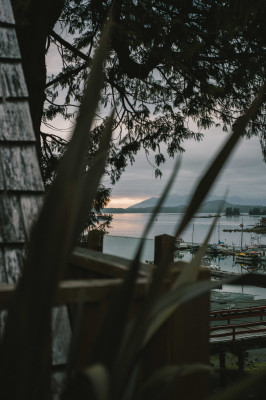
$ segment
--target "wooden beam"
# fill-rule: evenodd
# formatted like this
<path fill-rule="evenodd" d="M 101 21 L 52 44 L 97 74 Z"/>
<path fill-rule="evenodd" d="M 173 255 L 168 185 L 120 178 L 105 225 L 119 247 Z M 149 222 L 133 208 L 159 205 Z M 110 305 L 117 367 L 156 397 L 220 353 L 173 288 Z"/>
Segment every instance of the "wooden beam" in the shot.
<path fill-rule="evenodd" d="M 84 280 L 64 281 L 60 282 L 59 286 L 58 291 L 55 298 L 55 305 L 71 304 L 75 304 L 81 301 L 85 303 L 90 303 L 101 302 L 106 300 L 111 297 L 116 290 L 121 284 L 122 280 L 120 279 L 94 279 L 90 280 Z M 133 295 L 133 299 L 142 298 L 145 296 L 147 289 L 147 279 L 141 279 L 136 280 L 135 290 Z"/>
<path fill-rule="evenodd" d="M 112 295 L 122 282 L 122 279 L 93 279 L 91 280 L 69 280 L 60 282 L 54 301 L 54 305 L 58 306 L 66 304 L 75 304 L 79 302 L 90 303 L 100 302 L 106 300 Z M 17 286 L 13 284 L 2 284 L 0 287 L 0 310 L 7 308 L 10 300 Z M 143 298 L 146 294 L 148 282 L 145 278 L 137 279 L 133 298 L 136 299 Z"/>
<path fill-rule="evenodd" d="M 95 272 L 102 275 L 111 277 L 116 278 L 123 278 L 131 264 L 132 261 L 128 259 L 112 255 L 107 254 L 103 254 L 97 251 L 79 247 L 76 247 L 72 253 L 69 260 L 70 265 L 77 266 L 81 267 L 88 270 L 88 271 Z M 147 265 L 143 263 L 140 263 L 139 277 L 146 277 L 148 269 Z"/>

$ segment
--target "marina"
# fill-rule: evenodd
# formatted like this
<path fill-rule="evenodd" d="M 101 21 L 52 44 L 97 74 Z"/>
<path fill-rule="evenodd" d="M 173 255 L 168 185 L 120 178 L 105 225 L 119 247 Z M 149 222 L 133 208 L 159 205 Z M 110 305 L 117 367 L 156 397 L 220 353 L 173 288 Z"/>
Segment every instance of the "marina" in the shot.
<path fill-rule="evenodd" d="M 228 217 L 222 215 L 219 219 L 219 224 L 215 227 L 210 240 L 210 247 L 212 250 L 207 252 L 208 262 L 214 267 L 210 267 L 213 278 L 220 279 L 249 272 L 260 273 L 266 273 L 266 268 L 265 255 L 251 262 L 246 262 L 236 257 L 236 253 L 241 253 L 241 251 L 251 246 L 255 247 L 260 251 L 265 250 L 266 234 L 257 235 L 247 232 L 224 232 L 223 229 L 235 229 L 239 227 L 243 219 L 243 226 L 252 226 L 258 223 L 259 217 L 247 215 Z M 115 214 L 111 225 L 110 234 L 104 236 L 103 252 L 107 254 L 119 255 L 129 259 L 133 259 L 145 225 L 149 217 L 149 214 L 140 214 Z M 190 249 L 200 244 L 206 236 L 213 220 L 212 218 L 203 218 L 200 216 L 194 218 L 192 223 L 182 234 L 182 241 L 179 237 L 179 248 L 176 249 L 175 256 L 175 261 L 180 260 L 188 262 L 192 259 L 194 252 Z M 157 218 L 152 229 L 144 240 L 144 248 L 141 257 L 141 262 L 152 262 L 154 258 L 154 237 L 165 233 L 173 236 L 177 223 L 181 220 L 182 214 L 160 214 Z M 251 296 L 251 300 L 257 300 L 266 299 L 266 289 L 258 286 L 250 286 L 224 285 L 221 289 L 215 290 L 216 294 L 232 293 Z"/>
<path fill-rule="evenodd" d="M 246 213 L 239 216 L 228 216 L 221 214 L 219 221 L 214 229 L 209 242 L 210 244 L 222 242 L 225 245 L 241 249 L 241 240 L 243 248 L 253 244 L 266 244 L 266 234 L 257 234 L 246 230 L 256 226 L 259 222 L 261 216 L 250 215 Z M 113 236 L 141 238 L 145 227 L 151 215 L 150 213 L 138 213 L 130 214 L 125 213 L 123 214 L 113 214 L 113 219 L 111 223 L 111 227 L 108 231 L 109 235 Z M 208 232 L 213 221 L 208 214 L 201 213 L 196 215 L 186 229 L 182 233 L 182 238 L 185 242 L 194 243 L 202 243 Z M 177 227 L 181 220 L 183 214 L 179 213 L 163 213 L 158 215 L 151 229 L 148 234 L 147 239 L 153 239 L 156 235 L 166 234 L 173 235 Z"/>

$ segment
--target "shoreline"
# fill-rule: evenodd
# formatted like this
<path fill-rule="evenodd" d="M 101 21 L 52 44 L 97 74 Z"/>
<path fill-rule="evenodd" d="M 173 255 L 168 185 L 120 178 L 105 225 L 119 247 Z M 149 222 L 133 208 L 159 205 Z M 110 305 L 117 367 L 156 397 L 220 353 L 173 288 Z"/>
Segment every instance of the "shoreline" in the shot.
<path fill-rule="evenodd" d="M 255 226 L 251 228 L 239 229 L 223 229 L 223 232 L 246 232 L 251 233 L 266 234 L 266 227 L 257 227 Z"/>

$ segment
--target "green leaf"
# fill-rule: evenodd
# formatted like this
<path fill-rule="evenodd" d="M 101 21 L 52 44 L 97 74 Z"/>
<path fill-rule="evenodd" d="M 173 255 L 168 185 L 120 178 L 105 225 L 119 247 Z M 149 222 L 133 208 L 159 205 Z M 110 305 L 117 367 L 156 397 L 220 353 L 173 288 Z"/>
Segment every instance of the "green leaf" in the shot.
<path fill-rule="evenodd" d="M 143 238 L 141 241 L 137 250 L 135 258 L 138 259 L 140 258 L 144 243 L 144 239 L 146 238 L 149 231 L 150 231 L 151 227 L 160 211 L 163 204 L 172 186 L 178 172 L 180 168 L 181 160 L 182 159 L 178 158 L 175 164 L 171 175 L 164 190 L 157 203 L 144 229 L 144 231 L 141 237 Z"/>
<path fill-rule="evenodd" d="M 55 180 L 45 200 L 44 204 L 32 235 L 28 257 L 24 268 L 22 277 L 18 284 L 13 300 L 9 308 L 5 334 L 1 346 L 1 388 L 3 395 L 6 399 L 18 397 L 27 400 L 31 398 L 33 392 L 36 399 L 46 398 L 49 387 L 50 345 L 50 328 L 51 308 L 57 283 L 82 226 L 81 222 L 84 214 L 82 207 L 86 205 L 86 211 L 96 193 L 95 189 L 98 185 L 104 170 L 107 149 L 111 134 L 110 129 L 103 137 L 100 144 L 98 154 L 87 177 L 90 181 L 90 192 L 86 177 L 83 177 L 83 164 L 90 138 L 89 131 L 97 106 L 103 81 L 103 65 L 107 54 L 109 42 L 109 25 L 103 33 L 100 46 L 96 52 L 88 82 L 84 94 L 74 133 L 69 146 L 62 160 Z"/>
<path fill-rule="evenodd" d="M 219 210 L 216 216 L 202 245 L 196 253 L 192 260 L 183 270 L 180 274 L 173 286 L 173 290 L 174 289 L 183 285 L 184 284 L 196 281 L 200 268 L 201 264 L 201 260 L 205 253 L 207 248 L 208 243 L 219 216 Z"/>
<path fill-rule="evenodd" d="M 197 278 L 199 272 L 201 260 L 206 250 L 207 245 L 216 223 L 219 215 L 219 211 L 211 226 L 203 244 L 197 252 L 195 256 L 190 263 L 186 265 L 174 284 L 169 293 L 166 294 L 161 297 L 154 306 L 152 310 L 152 314 L 156 315 L 155 322 L 151 325 L 147 327 L 148 335 L 148 339 L 144 339 L 144 342 L 148 341 L 175 311 L 180 304 L 172 304 L 168 306 L 169 302 L 169 298 L 173 298 L 172 292 L 176 293 L 176 289 L 180 288 L 186 284 L 195 282 Z"/>
<path fill-rule="evenodd" d="M 188 224 L 193 216 L 197 211 L 214 183 L 232 151 L 241 137 L 245 132 L 247 126 L 251 119 L 255 117 L 258 110 L 265 100 L 266 83 L 264 83 L 260 89 L 258 94 L 253 101 L 251 105 L 243 115 L 238 118 L 233 126 L 231 135 L 210 165 L 208 169 L 199 182 L 195 190 L 181 222 L 178 228 L 175 236 L 178 237 Z"/>
<path fill-rule="evenodd" d="M 156 305 L 153 309 L 150 316 L 149 320 L 147 322 L 147 327 L 145 336 L 143 342 L 144 347 L 158 330 L 173 313 L 183 304 L 199 296 L 208 292 L 213 289 L 220 287 L 221 284 L 228 283 L 232 281 L 232 279 L 226 280 L 217 282 L 213 281 L 203 281 L 188 283 L 180 287 L 175 288 L 161 297 Z"/>
<path fill-rule="evenodd" d="M 85 375 L 89 380 L 92 386 L 95 400 L 105 400 L 109 399 L 110 391 L 110 378 L 107 370 L 104 365 L 100 364 L 95 364 L 85 369 L 83 373 L 85 374 Z M 87 392 L 85 396 L 88 396 Z"/>
<path fill-rule="evenodd" d="M 104 363 L 111 369 L 116 362 L 119 366 L 119 358 L 122 353 L 121 350 L 125 344 L 123 338 L 126 331 L 128 314 L 131 303 L 132 295 L 136 278 L 138 273 L 140 257 L 144 243 L 144 239 L 140 243 L 133 261 L 129 267 L 129 270 L 125 278 L 107 312 L 107 315 L 96 341 L 93 351 L 91 355 L 90 362 L 99 362 Z M 143 238 L 147 235 L 157 214 L 159 213 L 161 206 L 167 195 L 171 187 L 180 166 L 180 160 L 178 159 L 175 165 L 175 167 L 163 193 L 149 221 L 144 230 Z"/>

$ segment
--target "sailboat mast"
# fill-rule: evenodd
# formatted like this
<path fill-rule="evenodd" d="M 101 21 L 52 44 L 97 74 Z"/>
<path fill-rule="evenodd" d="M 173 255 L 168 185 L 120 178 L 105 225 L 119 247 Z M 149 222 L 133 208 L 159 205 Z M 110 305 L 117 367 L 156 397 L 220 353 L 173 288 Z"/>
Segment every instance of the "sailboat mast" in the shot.
<path fill-rule="evenodd" d="M 242 222 L 240 226 L 242 227 L 241 234 L 241 250 L 242 252 L 243 238 L 243 219 L 242 217 Z"/>

